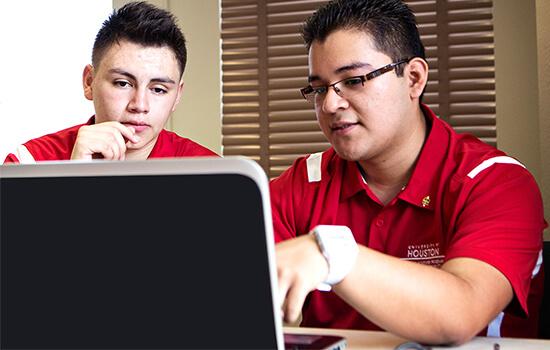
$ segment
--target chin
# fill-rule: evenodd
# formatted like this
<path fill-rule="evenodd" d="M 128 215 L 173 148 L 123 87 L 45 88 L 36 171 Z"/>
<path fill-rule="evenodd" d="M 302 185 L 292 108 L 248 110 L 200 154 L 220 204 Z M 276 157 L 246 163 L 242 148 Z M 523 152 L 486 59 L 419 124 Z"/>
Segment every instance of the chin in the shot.
<path fill-rule="evenodd" d="M 338 155 L 342 158 L 349 161 L 356 161 L 362 158 L 364 152 L 361 152 L 360 146 L 358 148 L 357 142 L 348 142 L 352 140 L 334 140 L 338 142 L 331 142 L 332 147 L 333 147 Z"/>
<path fill-rule="evenodd" d="M 337 147 L 333 146 L 337 154 L 343 159 L 349 161 L 357 161 L 361 159 L 361 155 L 357 150 L 353 150 L 346 148 Z"/>

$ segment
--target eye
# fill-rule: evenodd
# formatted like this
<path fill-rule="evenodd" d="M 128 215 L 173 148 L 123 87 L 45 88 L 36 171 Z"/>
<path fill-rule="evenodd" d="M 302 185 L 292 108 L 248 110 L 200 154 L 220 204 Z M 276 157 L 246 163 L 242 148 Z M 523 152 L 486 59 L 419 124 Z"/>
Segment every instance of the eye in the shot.
<path fill-rule="evenodd" d="M 122 80 L 116 80 L 115 82 L 114 80 L 114 85 L 118 87 L 124 88 L 131 87 L 131 85 L 128 81 Z"/>
<path fill-rule="evenodd" d="M 312 87 L 312 92 L 316 95 L 322 95 L 326 94 L 328 89 L 327 86 L 322 86 L 318 87 Z"/>
<path fill-rule="evenodd" d="M 363 85 L 363 78 L 359 76 L 357 77 L 352 77 L 345 80 L 343 82 L 346 87 L 348 87 L 352 88 L 361 85 Z"/>
<path fill-rule="evenodd" d="M 164 88 L 158 87 L 154 87 L 151 89 L 153 92 L 153 93 L 161 95 L 166 94 L 168 91 Z"/>

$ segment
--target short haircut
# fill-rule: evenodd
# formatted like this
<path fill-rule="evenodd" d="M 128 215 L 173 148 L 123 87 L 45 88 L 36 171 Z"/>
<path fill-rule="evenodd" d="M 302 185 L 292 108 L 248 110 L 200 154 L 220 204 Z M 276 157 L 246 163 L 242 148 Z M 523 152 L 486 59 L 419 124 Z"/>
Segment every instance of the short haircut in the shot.
<path fill-rule="evenodd" d="M 187 58 L 186 39 L 177 24 L 177 20 L 170 12 L 156 7 L 145 2 L 131 2 L 113 12 L 103 24 L 96 37 L 93 48 L 92 55 L 92 65 L 99 67 L 101 60 L 109 48 L 116 43 L 123 41 L 127 41 L 147 47 L 161 47 L 166 46 L 173 51 L 177 60 L 180 71 L 180 77 L 182 76 L 185 69 Z"/>
<path fill-rule="evenodd" d="M 314 41 L 324 42 L 329 35 L 337 30 L 357 29 L 365 32 L 370 35 L 377 50 L 389 56 L 393 62 L 402 59 L 417 57 L 425 59 L 425 50 L 420 38 L 414 14 L 408 6 L 400 0 L 333 0 L 321 7 L 310 17 L 305 22 L 302 29 L 302 35 L 308 51 Z M 396 68 L 398 76 L 402 75 L 404 69 L 400 66 Z"/>

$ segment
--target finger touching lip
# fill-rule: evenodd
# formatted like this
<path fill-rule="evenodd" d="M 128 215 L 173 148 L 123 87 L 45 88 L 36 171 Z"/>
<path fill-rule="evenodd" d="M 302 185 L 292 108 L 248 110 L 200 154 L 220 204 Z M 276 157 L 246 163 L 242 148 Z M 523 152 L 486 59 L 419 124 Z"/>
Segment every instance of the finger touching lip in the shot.
<path fill-rule="evenodd" d="M 139 142 L 141 138 L 138 134 L 137 125 L 131 124 L 123 123 L 127 128 L 131 132 L 129 133 L 125 133 L 122 135 L 128 146 L 128 143 L 134 143 L 134 144 Z"/>

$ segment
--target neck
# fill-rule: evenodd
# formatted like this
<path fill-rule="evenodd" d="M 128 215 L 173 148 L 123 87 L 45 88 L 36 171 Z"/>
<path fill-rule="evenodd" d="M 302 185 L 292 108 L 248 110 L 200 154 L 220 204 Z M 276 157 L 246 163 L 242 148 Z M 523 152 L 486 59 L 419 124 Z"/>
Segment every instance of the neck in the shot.
<path fill-rule="evenodd" d="M 401 141 L 388 152 L 367 160 L 361 160 L 358 162 L 364 171 L 365 179 L 371 189 L 383 204 L 389 203 L 403 188 L 408 182 L 412 174 L 413 170 L 426 138 L 427 130 L 426 120 L 419 106 L 414 116 L 414 120 L 411 128 L 403 128 L 407 131 L 405 136 L 401 137 Z"/>

